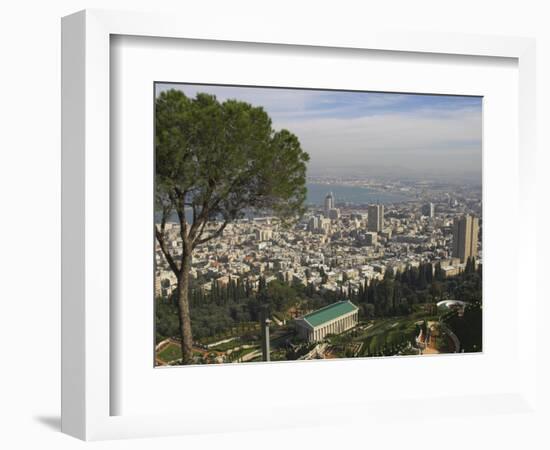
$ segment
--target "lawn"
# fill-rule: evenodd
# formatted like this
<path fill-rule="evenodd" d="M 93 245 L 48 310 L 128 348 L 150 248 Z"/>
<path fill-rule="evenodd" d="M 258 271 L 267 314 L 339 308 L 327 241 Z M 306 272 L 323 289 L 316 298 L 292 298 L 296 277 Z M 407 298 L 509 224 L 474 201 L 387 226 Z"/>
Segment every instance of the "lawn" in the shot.
<path fill-rule="evenodd" d="M 376 354 L 384 349 L 389 350 L 407 342 L 414 338 L 415 328 L 415 322 L 419 319 L 415 315 L 406 317 L 398 317 L 374 320 L 370 327 L 354 338 L 354 342 L 362 341 L 363 345 L 359 356 L 366 356 Z"/>
<path fill-rule="evenodd" d="M 181 358 L 181 347 L 176 344 L 170 343 L 164 347 L 159 353 L 158 351 L 157 357 L 163 361 L 168 362 Z"/>
<path fill-rule="evenodd" d="M 232 327 L 227 329 L 222 333 L 216 335 L 203 338 L 198 341 L 204 345 L 208 345 L 218 341 L 224 340 L 230 338 L 239 337 L 259 333 L 260 331 L 259 323 L 255 322 L 243 322 L 238 326 Z"/>
<path fill-rule="evenodd" d="M 254 347 L 245 349 L 242 348 L 233 352 L 229 355 L 228 354 L 229 359 L 231 362 L 236 361 L 244 356 L 249 353 L 256 352 L 259 348 L 257 347 Z"/>

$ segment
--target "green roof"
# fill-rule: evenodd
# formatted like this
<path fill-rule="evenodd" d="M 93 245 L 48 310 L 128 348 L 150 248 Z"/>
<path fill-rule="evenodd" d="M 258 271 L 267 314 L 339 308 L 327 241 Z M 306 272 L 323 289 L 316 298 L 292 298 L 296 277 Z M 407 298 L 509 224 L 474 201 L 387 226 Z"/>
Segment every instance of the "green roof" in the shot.
<path fill-rule="evenodd" d="M 316 327 L 322 324 L 333 320 L 341 316 L 351 312 L 357 311 L 359 309 L 354 304 L 349 301 L 341 301 L 329 305 L 303 316 L 303 319 L 311 325 L 311 326 Z"/>

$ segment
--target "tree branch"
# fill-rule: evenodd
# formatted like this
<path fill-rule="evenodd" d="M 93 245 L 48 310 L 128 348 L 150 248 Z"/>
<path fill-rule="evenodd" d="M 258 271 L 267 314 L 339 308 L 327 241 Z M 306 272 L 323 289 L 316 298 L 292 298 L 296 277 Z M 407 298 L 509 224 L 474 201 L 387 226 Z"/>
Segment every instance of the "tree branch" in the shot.
<path fill-rule="evenodd" d="M 163 220 L 161 226 L 161 231 L 155 224 L 155 231 L 156 237 L 162 251 L 171 269 L 179 280 L 180 268 L 178 268 L 177 264 L 167 248 L 166 243 L 164 236 L 164 227 L 165 223 L 164 214 L 163 215 Z"/>
<path fill-rule="evenodd" d="M 213 233 L 206 237 L 201 239 L 197 239 L 194 243 L 194 248 L 198 245 L 202 244 L 210 240 L 220 236 L 225 228 L 229 224 L 230 220 L 228 217 L 221 226 Z M 202 234 L 202 229 L 201 232 Z"/>
<path fill-rule="evenodd" d="M 201 237 L 204 229 L 207 222 L 207 220 L 203 220 L 203 221 L 200 226 L 200 228 L 195 229 L 193 233 L 192 239 L 192 243 L 194 246 L 197 245 L 195 241 Z"/>
<path fill-rule="evenodd" d="M 191 239 L 192 237 L 194 226 L 197 220 L 197 207 L 194 202 L 191 204 L 192 208 L 193 216 L 192 215 L 193 221 L 193 222 L 191 226 L 190 233 Z"/>
<path fill-rule="evenodd" d="M 195 205 L 193 208 L 194 215 L 192 224 L 189 232 L 189 236 L 192 243 L 200 239 L 205 225 L 208 221 L 208 214 L 216 209 L 219 205 L 243 178 L 247 176 L 247 171 L 245 170 L 239 174 L 230 182 L 228 187 L 224 191 L 214 198 L 212 202 L 209 204 L 208 200 L 210 200 L 216 184 L 214 180 L 209 180 L 209 187 L 204 199 L 200 213 L 195 217 Z M 210 236 L 207 240 L 211 240 Z M 198 245 L 201 242 L 197 242 Z"/>
<path fill-rule="evenodd" d="M 208 200 L 209 201 L 216 183 L 211 177 L 208 181 L 208 188 L 207 192 L 204 197 L 201 210 L 199 214 L 197 214 L 197 205 L 193 204 L 193 223 L 190 228 L 189 235 L 192 242 L 194 242 L 196 238 L 200 236 L 204 227 L 204 223 L 206 222 L 208 217 L 208 213 L 210 209 L 208 204 Z M 196 234 L 200 226 L 201 230 L 201 233 Z"/>
<path fill-rule="evenodd" d="M 188 245 L 188 226 L 187 221 L 185 215 L 185 198 L 187 191 L 182 191 L 176 187 L 175 190 L 174 188 L 175 193 L 171 195 L 171 200 L 177 213 L 180 225 L 180 235 L 182 242 L 184 253 L 187 249 Z"/>

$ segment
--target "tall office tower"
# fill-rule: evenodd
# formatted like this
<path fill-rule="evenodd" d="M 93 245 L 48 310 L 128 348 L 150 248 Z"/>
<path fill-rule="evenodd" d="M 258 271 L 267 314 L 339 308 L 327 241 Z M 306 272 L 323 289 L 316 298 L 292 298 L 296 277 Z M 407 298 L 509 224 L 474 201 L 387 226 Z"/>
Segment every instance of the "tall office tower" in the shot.
<path fill-rule="evenodd" d="M 430 202 L 428 202 L 422 206 L 422 215 L 427 217 L 432 218 L 434 217 L 434 204 Z"/>
<path fill-rule="evenodd" d="M 308 226 L 308 231 L 312 232 L 316 232 L 319 226 L 319 220 L 317 216 L 312 216 L 309 221 Z"/>
<path fill-rule="evenodd" d="M 328 214 L 329 211 L 335 207 L 335 201 L 334 196 L 332 192 L 331 192 L 325 197 L 324 204 L 324 208 L 326 213 Z"/>
<path fill-rule="evenodd" d="M 383 230 L 384 224 L 384 205 L 369 205 L 368 208 L 367 229 L 371 232 L 379 232 Z"/>
<path fill-rule="evenodd" d="M 477 256 L 477 248 L 479 229 L 479 218 L 468 215 L 462 216 L 464 217 L 454 219 L 453 228 L 453 257 L 459 258 L 463 264 L 468 258 Z"/>

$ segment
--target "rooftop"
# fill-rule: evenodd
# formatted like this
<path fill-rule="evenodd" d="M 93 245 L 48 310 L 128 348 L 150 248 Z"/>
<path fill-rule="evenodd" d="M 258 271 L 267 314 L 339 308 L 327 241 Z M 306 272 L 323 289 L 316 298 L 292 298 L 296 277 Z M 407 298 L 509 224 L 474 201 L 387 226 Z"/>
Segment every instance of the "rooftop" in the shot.
<path fill-rule="evenodd" d="M 326 306 L 322 308 L 305 315 L 303 319 L 312 326 L 315 327 L 319 326 L 324 323 L 331 321 L 341 316 L 351 312 L 357 311 L 359 309 L 354 304 L 349 301 L 341 301 Z"/>

